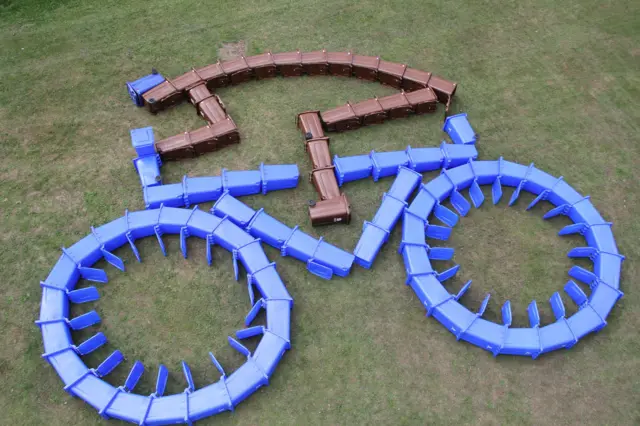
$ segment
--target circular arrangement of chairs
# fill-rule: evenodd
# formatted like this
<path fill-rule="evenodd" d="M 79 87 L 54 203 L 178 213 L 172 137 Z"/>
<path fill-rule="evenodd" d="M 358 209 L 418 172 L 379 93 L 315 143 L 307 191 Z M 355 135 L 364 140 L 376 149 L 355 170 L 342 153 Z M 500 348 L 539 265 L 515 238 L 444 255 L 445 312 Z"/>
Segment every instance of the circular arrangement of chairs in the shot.
<path fill-rule="evenodd" d="M 619 254 L 610 224 L 604 220 L 587 197 L 581 195 L 561 178 L 556 178 L 534 167 L 512 163 L 501 158 L 497 161 L 471 161 L 467 164 L 443 171 L 440 176 L 421 186 L 417 195 L 403 214 L 403 239 L 399 250 L 404 259 L 407 280 L 430 316 L 434 317 L 459 339 L 464 340 L 493 353 L 536 357 L 541 354 L 562 348 L 571 348 L 582 336 L 601 330 L 606 324 L 606 318 L 622 293 L 619 289 L 620 271 L 624 256 Z M 429 223 L 431 214 L 451 227 L 459 221 L 457 214 L 440 203 L 448 199 L 459 214 L 465 216 L 471 205 L 459 191 L 468 189 L 473 205 L 479 208 L 485 199 L 479 185 L 491 185 L 494 205 L 501 200 L 503 185 L 516 188 L 508 204 L 513 205 L 523 190 L 536 195 L 528 209 L 544 199 L 556 207 L 544 215 L 545 219 L 560 215 L 567 215 L 575 223 L 562 229 L 560 235 L 580 233 L 584 237 L 588 246 L 573 249 L 567 255 L 571 257 L 588 257 L 594 262 L 594 273 L 576 265 L 570 269 L 568 275 L 589 285 L 592 291 L 588 298 L 580 287 L 571 279 L 564 287 L 565 292 L 579 307 L 579 311 L 567 319 L 561 297 L 556 291 L 549 300 L 557 322 L 541 327 L 537 305 L 534 300 L 528 307 L 530 328 L 511 327 L 511 308 L 508 300 L 502 307 L 503 325 L 482 319 L 489 300 L 488 294 L 475 314 L 457 301 L 471 285 L 470 281 L 455 295 L 450 294 L 441 283 L 455 274 L 460 266 L 454 267 L 442 273 L 436 273 L 429 260 L 450 259 L 453 254 L 451 249 L 431 248 L 424 237 L 447 239 L 449 234 Z"/>
<path fill-rule="evenodd" d="M 162 207 L 161 208 L 127 213 L 122 217 L 92 230 L 90 234 L 65 250 L 46 280 L 41 283 L 43 294 L 38 324 L 41 329 L 45 352 L 43 356 L 54 368 L 64 383 L 64 389 L 72 395 L 81 398 L 98 410 L 103 417 L 120 419 L 142 425 L 188 423 L 232 408 L 262 386 L 267 384 L 284 352 L 290 348 L 290 313 L 293 301 L 280 278 L 273 263 L 269 262 L 258 239 L 254 238 L 226 217 L 221 218 L 195 208 L 189 209 Z M 179 234 L 183 256 L 187 256 L 187 238 L 194 235 L 207 241 L 207 259 L 211 263 L 211 245 L 216 244 L 233 253 L 236 280 L 238 275 L 237 259 L 241 262 L 248 274 L 247 278 L 252 307 L 245 319 L 246 328 L 237 332 L 236 337 L 240 339 L 263 335 L 254 353 L 229 336 L 229 344 L 246 357 L 247 361 L 228 377 L 212 353 L 210 359 L 221 374 L 220 381 L 196 390 L 188 364 L 181 362 L 187 386 L 183 393 L 164 396 L 168 373 L 166 367 L 160 365 L 155 392 L 150 395 L 132 393 L 144 370 L 143 364 L 137 360 L 124 384 L 116 388 L 102 379 L 124 360 L 123 354 L 117 350 L 96 368 L 88 368 L 80 358 L 107 343 L 105 335 L 100 332 L 76 346 L 71 338 L 70 329 L 81 329 L 98 323 L 101 317 L 94 311 L 69 320 L 69 303 L 83 303 L 97 300 L 100 296 L 96 287 L 75 288 L 80 278 L 100 282 L 107 282 L 106 271 L 90 267 L 102 258 L 119 269 L 124 270 L 124 262 L 111 251 L 129 244 L 139 261 L 140 255 L 134 241 L 146 237 L 156 237 L 162 251 L 166 255 L 162 234 Z M 266 326 L 249 327 L 262 308 L 266 311 Z M 262 296 L 254 303 L 254 285 Z"/>

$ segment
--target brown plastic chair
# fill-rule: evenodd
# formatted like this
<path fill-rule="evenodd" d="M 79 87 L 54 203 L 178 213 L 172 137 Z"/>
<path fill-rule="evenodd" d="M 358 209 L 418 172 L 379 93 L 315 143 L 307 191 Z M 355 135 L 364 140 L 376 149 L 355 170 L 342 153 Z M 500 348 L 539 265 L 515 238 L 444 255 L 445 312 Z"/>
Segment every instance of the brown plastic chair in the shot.
<path fill-rule="evenodd" d="M 335 131 L 339 132 L 343 131 L 356 129 L 361 126 L 360 120 L 356 115 L 351 105 L 348 102 L 346 105 L 322 112 L 320 114 L 321 119 L 327 131 Z"/>
<path fill-rule="evenodd" d="M 230 80 L 233 85 L 242 83 L 250 80 L 252 76 L 252 70 L 249 66 L 244 56 L 240 56 L 240 57 L 228 60 L 221 63 L 222 68 L 225 73 L 230 76 Z"/>
<path fill-rule="evenodd" d="M 312 225 L 313 226 L 326 225 L 336 223 L 342 223 L 349 224 L 351 218 L 350 205 L 346 196 L 343 192 L 339 197 L 327 200 L 323 200 L 311 203 L 310 202 L 309 213 Z"/>
<path fill-rule="evenodd" d="M 215 90 L 213 89 L 223 87 L 230 85 L 230 77 L 226 74 L 222 68 L 220 61 L 219 62 L 200 68 L 196 69 L 196 71 L 200 76 L 207 83 L 207 87 L 211 90 Z"/>
<path fill-rule="evenodd" d="M 205 100 L 201 102 L 198 106 L 199 114 L 207 121 L 212 124 L 222 121 L 226 119 L 227 115 L 225 111 L 218 101 L 218 98 L 212 96 Z"/>
<path fill-rule="evenodd" d="M 413 110 L 411 105 L 407 99 L 404 91 L 396 94 L 377 99 L 378 100 L 383 109 L 387 114 L 390 119 L 402 118 L 407 116 L 412 113 Z"/>
<path fill-rule="evenodd" d="M 336 75 L 350 77 L 353 73 L 352 69 L 352 65 L 353 55 L 349 52 L 328 52 L 327 57 L 329 65 L 329 73 L 332 75 Z"/>
<path fill-rule="evenodd" d="M 295 52 L 289 52 L 279 53 L 273 54 L 274 64 L 275 62 L 277 70 L 283 77 L 301 76 L 303 72 L 302 60 L 302 56 L 299 50 Z"/>
<path fill-rule="evenodd" d="M 380 61 L 380 57 L 368 56 L 353 54 L 352 66 L 353 72 L 356 78 L 372 81 L 376 81 L 377 79 L 378 68 Z"/>
<path fill-rule="evenodd" d="M 398 89 L 402 88 L 402 79 L 407 67 L 403 64 L 380 60 L 377 73 L 378 79 L 381 83 Z"/>
<path fill-rule="evenodd" d="M 223 146 L 240 143 L 240 135 L 237 127 L 233 120 L 228 116 L 227 116 L 225 120 L 221 121 L 210 126 L 211 127 L 213 136 L 215 137 L 220 145 Z"/>
<path fill-rule="evenodd" d="M 330 143 L 330 139 L 326 136 L 321 138 L 311 139 L 306 141 L 305 145 L 305 149 L 307 152 L 312 163 L 313 170 L 332 166 L 332 160 L 329 147 Z"/>
<path fill-rule="evenodd" d="M 311 139 L 320 138 L 325 136 L 320 119 L 319 112 L 317 111 L 308 111 L 298 114 L 296 122 L 297 127 L 302 131 L 306 139 Z"/>
<path fill-rule="evenodd" d="M 407 93 L 405 95 L 407 99 L 412 106 L 414 113 L 418 114 L 431 113 L 436 112 L 438 99 L 435 93 L 428 87 L 423 89 Z"/>
<path fill-rule="evenodd" d="M 200 155 L 220 149 L 222 146 L 216 137 L 212 128 L 210 125 L 199 128 L 193 131 L 189 132 L 189 137 L 196 155 Z"/>
<path fill-rule="evenodd" d="M 185 132 L 156 142 L 156 149 L 162 160 L 165 161 L 178 160 L 184 158 L 191 158 L 197 156 L 194 147 L 192 146 L 189 132 Z"/>
<path fill-rule="evenodd" d="M 454 95 L 457 88 L 457 83 L 450 81 L 434 75 L 432 75 L 427 85 L 434 91 L 440 102 L 446 104 L 446 110 L 448 110 L 451 100 Z"/>
<path fill-rule="evenodd" d="M 197 107 L 199 103 L 213 96 L 214 95 L 210 92 L 205 83 L 199 84 L 201 85 L 196 86 L 188 91 L 189 99 L 192 104 Z"/>
<path fill-rule="evenodd" d="M 431 73 L 408 67 L 403 75 L 402 86 L 403 89 L 408 92 L 422 89 L 428 86 L 428 83 L 431 77 Z"/>
<path fill-rule="evenodd" d="M 183 95 L 181 91 L 177 90 L 169 80 L 166 81 L 146 92 L 142 95 L 146 106 L 153 115 L 158 112 L 182 101 Z"/>
<path fill-rule="evenodd" d="M 179 91 L 186 92 L 192 88 L 204 82 L 198 73 L 193 69 L 171 80 L 172 85 Z"/>
<path fill-rule="evenodd" d="M 310 175 L 311 182 L 312 182 L 321 198 L 323 200 L 339 197 L 340 196 L 340 192 L 334 170 L 334 166 L 331 166 L 313 170 Z"/>
<path fill-rule="evenodd" d="M 271 78 L 276 76 L 276 66 L 274 62 L 273 56 L 271 52 L 267 52 L 262 54 L 251 56 L 246 58 L 246 62 L 253 71 L 254 74 L 257 79 L 262 79 Z"/>
<path fill-rule="evenodd" d="M 362 125 L 378 124 L 383 123 L 387 116 L 387 115 L 377 98 L 365 100 L 352 105 L 353 110 L 358 118 L 360 119 Z"/>
<path fill-rule="evenodd" d="M 304 52 L 302 54 L 302 64 L 304 71 L 307 74 L 311 76 L 318 75 L 327 75 L 329 66 L 328 62 L 327 53 L 325 49 L 320 51 Z"/>
<path fill-rule="evenodd" d="M 240 142 L 239 134 L 237 128 L 231 119 L 227 119 L 212 125 L 206 126 L 190 132 L 190 137 L 191 143 L 194 148 L 197 155 L 201 155 L 210 152 L 216 151 L 231 144 Z"/>
<path fill-rule="evenodd" d="M 212 125 L 205 126 L 190 132 L 186 132 L 161 140 L 156 143 L 156 149 L 162 159 L 167 161 L 194 157 L 205 153 L 214 151 L 228 145 L 241 142 L 237 127 L 231 118 L 227 117 L 226 119 Z"/>

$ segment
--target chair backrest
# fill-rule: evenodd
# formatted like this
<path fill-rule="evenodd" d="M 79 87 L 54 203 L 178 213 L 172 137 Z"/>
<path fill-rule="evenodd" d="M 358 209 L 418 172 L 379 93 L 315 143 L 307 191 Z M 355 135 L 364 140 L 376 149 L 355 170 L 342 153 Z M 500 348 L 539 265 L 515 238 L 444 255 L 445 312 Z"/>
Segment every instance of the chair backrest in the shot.
<path fill-rule="evenodd" d="M 490 294 L 488 293 L 483 300 L 477 314 L 479 316 L 477 317 L 482 317 L 485 312 L 490 299 Z"/>
<path fill-rule="evenodd" d="M 168 370 L 165 366 L 161 364 L 159 368 L 158 374 L 156 382 L 156 387 L 155 394 L 157 397 L 161 397 L 165 391 L 168 378 Z"/>
<path fill-rule="evenodd" d="M 98 332 L 93 336 L 86 340 L 84 342 L 77 346 L 77 352 L 81 355 L 85 355 L 90 353 L 107 343 L 107 338 L 102 332 Z"/>
<path fill-rule="evenodd" d="M 226 374 L 223 368 L 216 358 L 215 357 L 212 352 L 209 352 L 209 356 L 212 362 L 216 368 L 220 373 L 223 378 L 226 377 Z"/>
<path fill-rule="evenodd" d="M 186 382 L 187 382 L 187 387 L 186 391 L 192 392 L 195 391 L 195 386 L 190 368 L 189 367 L 184 360 L 181 363 Z"/>
<path fill-rule="evenodd" d="M 588 302 L 588 298 L 581 288 L 573 281 L 569 280 L 564 287 L 564 290 L 571 299 L 581 308 L 585 306 Z"/>
<path fill-rule="evenodd" d="M 229 336 L 228 339 L 229 344 L 235 349 L 239 352 L 247 357 L 251 356 L 251 352 L 244 346 L 236 340 L 233 338 Z"/>
<path fill-rule="evenodd" d="M 506 326 L 511 326 L 512 322 L 512 315 L 511 304 L 509 300 L 507 300 L 503 305 L 501 309 L 503 324 Z"/>
<path fill-rule="evenodd" d="M 540 317 L 536 301 L 534 299 L 529 305 L 527 309 L 528 314 L 531 328 L 535 328 L 539 327 L 540 323 Z"/>
<path fill-rule="evenodd" d="M 559 293 L 555 291 L 549 300 L 550 304 L 556 320 L 560 320 L 564 318 L 566 313 L 564 305 L 561 297 Z"/>
<path fill-rule="evenodd" d="M 455 297 L 455 299 L 456 301 L 460 299 L 467 291 L 470 287 L 472 283 L 472 280 L 468 280 L 464 285 L 459 291 Z"/>
<path fill-rule="evenodd" d="M 124 388 L 127 392 L 131 392 L 135 387 L 139 381 L 141 377 L 144 372 L 144 366 L 141 361 L 137 360 L 134 364 L 126 380 L 125 381 Z"/>
<path fill-rule="evenodd" d="M 98 300 L 100 296 L 97 288 L 92 286 L 71 291 L 67 293 L 69 300 L 74 303 L 83 303 L 90 302 Z"/>
<path fill-rule="evenodd" d="M 103 361 L 96 369 L 96 374 L 99 378 L 107 375 L 117 367 L 124 359 L 123 354 L 118 350 L 116 350 Z"/>
<path fill-rule="evenodd" d="M 78 330 L 83 329 L 96 324 L 101 321 L 99 314 L 94 310 L 81 315 L 74 318 L 69 321 L 69 326 L 74 330 Z"/>

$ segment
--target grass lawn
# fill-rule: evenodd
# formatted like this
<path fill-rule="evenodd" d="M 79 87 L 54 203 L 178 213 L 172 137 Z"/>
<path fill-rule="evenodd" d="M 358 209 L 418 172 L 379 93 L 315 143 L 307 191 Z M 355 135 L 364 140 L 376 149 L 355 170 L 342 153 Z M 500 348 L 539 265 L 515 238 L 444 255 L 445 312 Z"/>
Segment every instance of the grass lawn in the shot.
<path fill-rule="evenodd" d="M 285 355 L 270 384 L 239 405 L 234 413 L 223 413 L 201 424 L 640 424 L 640 293 L 637 289 L 640 224 L 632 215 L 640 210 L 640 4 L 636 1 L 488 1 L 476 2 L 372 1 L 146 1 L 133 5 L 115 1 L 64 1 L 6 0 L 0 3 L 0 298 L 0 423 L 32 425 L 107 424 L 87 404 L 66 394 L 54 370 L 41 359 L 41 335 L 33 322 L 39 314 L 40 284 L 58 258 L 61 246 L 69 246 L 97 226 L 143 206 L 139 181 L 132 166 L 129 129 L 152 125 L 158 139 L 203 125 L 188 103 L 154 116 L 133 106 L 123 84 L 156 68 L 169 77 L 214 61 L 228 43 L 244 43 L 247 54 L 296 49 L 351 49 L 428 70 L 460 83 L 453 110 L 467 112 L 480 138 L 479 159 L 507 159 L 536 166 L 566 180 L 583 194 L 587 194 L 613 228 L 621 253 L 626 254 L 621 287 L 626 294 L 613 311 L 604 330 L 568 350 L 546 355 L 535 361 L 507 356 L 494 359 L 486 352 L 457 340 L 433 319 L 427 319 L 415 295 L 405 285 L 397 230 L 370 271 L 355 266 L 349 278 L 324 281 L 306 272 L 303 264 L 266 249 L 296 301 L 292 321 L 292 350 Z M 126 248 L 117 252 L 128 265 L 124 274 L 105 264 L 111 282 L 100 287 L 100 301 L 71 308 L 74 315 L 96 308 L 104 322 L 73 337 L 78 341 L 100 329 L 111 343 L 83 360 L 92 367 L 116 347 L 128 358 L 107 380 L 120 386 L 135 359 L 144 361 L 147 371 L 136 391 L 150 394 L 160 362 L 171 370 L 168 392 L 181 392 L 185 386 L 178 363 L 188 361 L 199 388 L 218 379 L 206 353 L 212 350 L 229 372 L 245 361 L 226 344 L 226 337 L 239 329 L 250 306 L 243 281 L 234 282 L 230 254 L 216 248 L 213 267 L 207 268 L 203 241 L 189 239 L 190 259 L 180 257 L 178 237 L 166 239 L 170 255 L 165 259 L 153 239 L 140 241 L 142 264 Z M 485 205 L 460 221 L 447 245 L 455 248 L 461 272 L 446 285 L 453 293 L 471 277 L 475 283 L 462 302 L 474 311 L 487 292 L 493 294 L 487 316 L 497 321 L 503 301 L 512 300 L 515 326 L 526 326 L 526 304 L 538 299 L 544 324 L 553 320 L 547 299 L 564 285 L 572 262 L 565 253 L 584 241 L 555 235 L 566 220 L 541 221 L 548 204 L 525 213 L 530 198 L 523 195 L 515 208 Z M 166 164 L 161 170 L 166 183 L 176 182 L 186 173 L 192 176 L 217 175 L 221 169 L 255 169 L 259 163 L 297 163 L 304 177 L 311 167 L 294 121 L 296 113 L 392 93 L 393 89 L 348 78 L 302 78 L 252 82 L 218 92 L 242 133 L 243 143 L 196 159 Z M 255 208 L 262 207 L 281 220 L 351 251 L 359 237 L 362 222 L 372 217 L 391 180 L 355 182 L 344 186 L 354 208 L 352 225 L 311 229 L 305 202 L 316 197 L 312 184 L 302 178 L 298 189 L 243 199 Z M 332 151 L 340 156 L 439 144 L 442 110 L 437 115 L 416 117 L 333 136 Z"/>

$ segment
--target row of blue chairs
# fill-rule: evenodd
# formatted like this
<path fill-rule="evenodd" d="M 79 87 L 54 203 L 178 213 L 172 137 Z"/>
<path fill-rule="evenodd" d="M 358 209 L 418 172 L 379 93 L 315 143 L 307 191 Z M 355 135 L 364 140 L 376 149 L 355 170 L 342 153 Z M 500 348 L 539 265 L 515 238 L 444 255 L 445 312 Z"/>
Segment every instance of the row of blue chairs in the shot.
<path fill-rule="evenodd" d="M 474 161 L 442 172 L 440 176 L 421 186 L 414 200 L 404 211 L 403 237 L 400 249 L 404 259 L 407 280 L 425 308 L 428 316 L 432 315 L 459 339 L 465 340 L 497 355 L 506 354 L 536 357 L 541 354 L 562 348 L 570 348 L 581 338 L 604 327 L 609 313 L 622 294 L 619 288 L 621 264 L 625 258 L 618 251 L 610 223 L 605 221 L 588 198 L 583 196 L 563 180 L 538 169 L 533 164 L 526 166 L 501 159 L 497 161 Z M 503 325 L 482 319 L 489 299 L 488 294 L 477 313 L 473 313 L 457 301 L 471 285 L 470 280 L 457 295 L 450 294 L 441 283 L 457 272 L 459 265 L 439 274 L 431 267 L 430 260 L 449 257 L 439 253 L 434 256 L 431 248 L 426 244 L 426 237 L 446 240 L 450 234 L 444 227 L 431 225 L 428 220 L 432 214 L 450 227 L 454 227 L 460 216 L 468 213 L 472 203 L 477 208 L 485 201 L 480 185 L 491 185 L 493 204 L 498 203 L 503 196 L 502 186 L 515 187 L 508 205 L 516 204 L 522 190 L 535 194 L 536 198 L 527 206 L 528 210 L 544 199 L 556 206 L 543 217 L 548 218 L 562 214 L 568 216 L 575 223 L 562 229 L 560 235 L 578 233 L 584 236 L 587 246 L 573 249 L 569 253 L 569 257 L 589 257 L 594 263 L 593 272 L 578 266 L 571 267 L 568 275 L 589 285 L 592 291 L 588 297 L 576 283 L 570 280 L 563 289 L 580 309 L 569 318 L 565 318 L 565 309 L 559 293 L 554 293 L 549 300 L 557 322 L 542 327 L 536 301 L 530 304 L 528 309 L 530 328 L 511 327 L 511 312 L 509 301 L 502 307 Z M 440 203 L 450 200 L 455 212 Z M 468 189 L 471 204 L 460 192 Z"/>
<path fill-rule="evenodd" d="M 45 352 L 43 356 L 60 376 L 68 393 L 84 400 L 98 410 L 101 415 L 141 424 L 161 424 L 188 423 L 233 408 L 260 387 L 267 384 L 284 352 L 290 348 L 290 318 L 293 301 L 273 264 L 269 262 L 258 240 L 235 224 L 227 217 L 218 217 L 197 209 L 182 209 L 162 206 L 158 209 L 128 212 L 122 217 L 99 227 L 91 229 L 91 233 L 70 247 L 62 250 L 62 255 L 45 280 L 41 283 L 42 295 L 40 318 L 36 323 L 41 329 Z M 100 323 L 100 316 L 94 311 L 69 319 L 69 304 L 96 301 L 100 296 L 96 287 L 75 288 L 80 278 L 98 282 L 107 282 L 106 271 L 91 266 L 102 258 L 124 271 L 124 262 L 112 252 L 123 245 L 130 245 L 139 261 L 141 256 L 135 245 L 135 240 L 155 235 L 164 254 L 163 234 L 180 234 L 183 254 L 186 258 L 186 238 L 193 235 L 206 240 L 208 248 L 215 243 L 232 252 L 235 259 L 239 260 L 250 277 L 248 284 L 253 305 L 245 320 L 246 328 L 236 333 L 236 339 L 242 339 L 263 335 L 254 353 L 230 336 L 228 343 L 248 360 L 237 370 L 228 377 L 212 353 L 210 358 L 221 374 L 220 381 L 196 390 L 189 366 L 183 362 L 182 367 L 187 386 L 184 392 L 172 395 L 164 395 L 168 372 L 165 366 L 160 365 L 155 392 L 150 395 L 134 394 L 134 389 L 144 371 L 144 365 L 136 360 L 124 384 L 116 388 L 102 379 L 124 361 L 124 355 L 117 349 L 96 368 L 86 367 L 81 357 L 94 351 L 108 342 L 106 336 L 100 332 L 78 345 L 74 344 L 70 331 L 84 328 Z M 261 309 L 266 311 L 266 325 L 249 327 Z M 259 291 L 261 297 L 254 304 L 253 287 Z"/>
<path fill-rule="evenodd" d="M 162 185 L 162 180 L 160 172 L 160 168 L 162 165 L 162 161 L 155 148 L 155 140 L 152 126 L 143 128 L 131 129 L 130 134 L 133 148 L 136 150 L 137 157 L 132 160 L 135 169 L 139 176 L 142 187 L 155 186 Z"/>
<path fill-rule="evenodd" d="M 365 268 L 369 269 L 407 206 L 407 201 L 421 180 L 421 173 L 434 170 L 455 167 L 477 158 L 477 151 L 473 143 L 464 143 L 454 138 L 455 145 L 443 143 L 437 148 L 413 148 L 409 145 L 405 151 L 400 151 L 377 153 L 373 151 L 368 155 L 364 155 L 334 159 L 336 173 L 339 177 L 340 184 L 350 181 L 368 177 L 372 172 L 375 182 L 381 177 L 397 175 L 388 193 L 383 194 L 383 200 L 373 220 L 364 222 L 362 234 L 354 250 L 355 262 Z M 462 132 L 461 120 L 466 122 L 466 115 L 447 117 L 454 120 L 445 122 L 445 129 L 451 127 L 455 130 Z M 434 254 L 450 253 L 450 249 L 437 249 Z"/>
<path fill-rule="evenodd" d="M 291 256 L 306 263 L 308 271 L 324 279 L 330 279 L 335 274 L 343 277 L 349 275 L 354 259 L 354 255 L 324 241 L 322 237 L 317 239 L 300 230 L 297 226 L 291 228 L 268 214 L 262 208 L 256 211 L 237 199 L 230 192 L 225 191 L 212 207 L 211 213 L 220 217 L 226 217 L 261 241 L 279 250 L 283 256 Z"/>
<path fill-rule="evenodd" d="M 475 145 L 460 145 L 443 143 L 438 147 L 431 147 L 413 148 L 409 146 L 403 151 L 378 152 L 372 151 L 368 154 L 345 157 L 334 156 L 335 173 L 340 186 L 348 182 L 367 178 L 372 176 L 375 181 L 385 177 L 396 175 L 400 166 L 412 169 L 419 173 L 455 167 L 477 158 L 478 153 Z"/>
<path fill-rule="evenodd" d="M 458 166 L 472 160 L 477 157 L 477 151 L 473 144 L 475 140 L 475 136 L 472 143 L 465 143 L 456 141 L 456 145 L 450 145 L 443 142 L 439 148 L 421 148 L 413 149 L 409 146 L 405 151 L 378 153 L 373 152 L 368 156 L 358 156 L 339 159 L 342 163 L 343 170 L 355 171 L 359 167 L 364 167 L 369 160 L 374 170 L 374 181 L 380 176 L 398 175 L 389 192 L 383 195 L 383 200 L 372 222 L 365 221 L 362 234 L 354 250 L 356 263 L 368 269 L 372 266 L 373 262 L 395 225 L 402 215 L 409 198 L 421 180 L 420 173 L 435 170 L 440 168 L 445 169 Z M 462 132 L 461 120 L 467 123 L 465 114 L 448 117 L 448 119 L 458 118 L 452 122 L 445 121 L 445 128 L 451 127 L 455 130 Z M 433 255 L 440 255 L 451 252 L 450 249 L 434 249 Z M 444 232 L 438 227 L 433 227 L 432 232 Z M 358 173 L 348 175 L 352 181 Z M 360 176 L 367 177 L 367 173 L 361 173 Z M 344 175 L 344 171 L 336 172 Z M 340 167 L 336 164 L 336 171 Z"/>
<path fill-rule="evenodd" d="M 363 231 L 359 240 L 354 250 L 355 262 L 363 267 L 368 269 L 371 267 L 383 244 L 386 243 L 391 232 L 400 218 L 406 207 L 408 198 L 415 190 L 422 179 L 421 174 L 401 165 L 398 169 L 397 175 L 389 191 L 383 194 L 382 202 L 376 214 L 371 222 L 365 221 L 363 225 Z"/>
<path fill-rule="evenodd" d="M 299 171 L 297 165 L 266 165 L 262 163 L 257 171 L 230 171 L 223 169 L 220 176 L 204 177 L 195 177 L 191 178 L 184 176 L 181 183 L 163 185 L 160 170 L 162 163 L 160 156 L 156 153 L 154 135 L 152 127 L 147 127 L 130 130 L 132 144 L 138 156 L 133 159 L 134 166 L 139 176 L 143 190 L 143 196 L 146 208 L 157 208 L 161 205 L 168 207 L 188 207 L 195 204 L 217 200 L 224 191 L 228 191 L 235 196 L 253 195 L 261 192 L 265 194 L 270 191 L 295 188 L 299 180 Z"/>
<path fill-rule="evenodd" d="M 299 180 L 299 171 L 297 165 L 265 165 L 261 163 L 259 170 L 241 171 L 229 171 L 223 168 L 220 176 L 202 177 L 190 177 L 184 176 L 181 183 L 143 187 L 145 208 L 157 208 L 161 205 L 168 207 L 187 207 L 201 203 L 215 201 L 226 191 L 235 196 L 243 196 L 261 193 L 265 194 L 270 191 L 295 188 Z"/>

